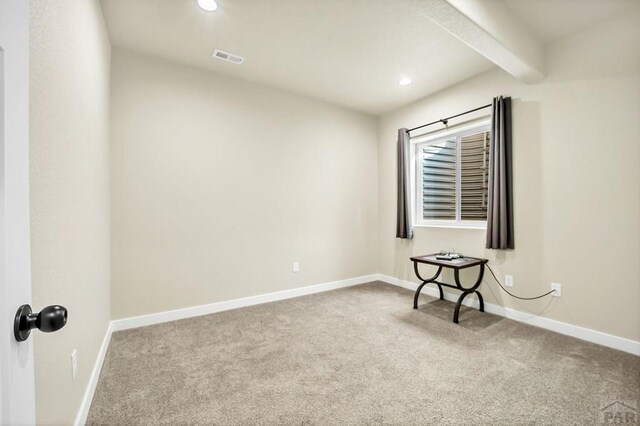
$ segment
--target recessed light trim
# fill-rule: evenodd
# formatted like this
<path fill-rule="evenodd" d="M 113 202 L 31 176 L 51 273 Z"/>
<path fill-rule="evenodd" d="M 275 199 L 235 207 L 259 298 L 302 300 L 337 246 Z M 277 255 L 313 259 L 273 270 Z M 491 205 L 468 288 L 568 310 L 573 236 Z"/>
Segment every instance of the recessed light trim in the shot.
<path fill-rule="evenodd" d="M 401 86 L 405 86 L 409 85 L 413 83 L 411 79 L 407 78 L 403 78 L 399 80 L 398 83 Z"/>
<path fill-rule="evenodd" d="M 216 0 L 197 0 L 197 3 L 200 8 L 206 11 L 211 12 L 217 10 L 218 6 Z"/>

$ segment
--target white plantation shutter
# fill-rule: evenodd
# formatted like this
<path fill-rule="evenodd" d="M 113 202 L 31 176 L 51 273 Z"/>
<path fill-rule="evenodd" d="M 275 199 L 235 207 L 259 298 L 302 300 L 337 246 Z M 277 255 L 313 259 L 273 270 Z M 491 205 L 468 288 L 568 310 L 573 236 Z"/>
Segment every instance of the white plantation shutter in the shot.
<path fill-rule="evenodd" d="M 455 135 L 432 142 L 425 143 L 418 146 L 419 163 L 420 167 L 419 178 L 418 199 L 420 203 L 422 220 L 429 221 L 472 221 L 479 222 L 486 221 L 487 215 L 489 144 L 490 131 L 484 130 L 463 136 Z"/>
<path fill-rule="evenodd" d="M 457 168 L 457 143 L 455 139 L 436 142 L 422 147 L 422 184 L 423 218 L 429 220 L 456 220 L 456 190 Z"/>
<path fill-rule="evenodd" d="M 489 131 L 463 137 L 460 139 L 461 146 L 461 175 L 460 190 L 461 197 L 460 216 L 461 220 L 486 220 L 487 216 L 488 169 L 488 165 Z"/>

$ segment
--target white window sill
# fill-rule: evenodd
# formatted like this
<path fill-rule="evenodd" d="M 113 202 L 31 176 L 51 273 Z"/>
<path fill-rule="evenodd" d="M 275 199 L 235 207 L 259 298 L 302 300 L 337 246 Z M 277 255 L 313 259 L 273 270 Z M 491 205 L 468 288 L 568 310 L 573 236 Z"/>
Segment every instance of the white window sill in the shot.
<path fill-rule="evenodd" d="M 486 230 L 486 225 L 480 225 L 472 224 L 474 225 L 454 224 L 413 224 L 413 228 L 437 228 L 460 229 L 469 229 L 482 230 Z"/>

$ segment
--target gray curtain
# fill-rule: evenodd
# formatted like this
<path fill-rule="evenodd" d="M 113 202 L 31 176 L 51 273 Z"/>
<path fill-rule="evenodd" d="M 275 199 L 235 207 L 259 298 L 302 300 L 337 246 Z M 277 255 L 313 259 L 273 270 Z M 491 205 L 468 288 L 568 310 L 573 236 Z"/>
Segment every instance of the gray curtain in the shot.
<path fill-rule="evenodd" d="M 500 97 L 493 99 L 492 125 L 491 130 L 488 193 L 487 224 L 487 231 L 486 248 L 493 249 L 514 249 L 513 198 L 513 187 L 512 180 L 513 174 L 512 151 L 511 102 L 511 97 Z"/>
<path fill-rule="evenodd" d="M 403 128 L 398 130 L 397 155 L 398 160 L 397 169 L 397 216 L 396 237 L 403 239 L 410 239 L 414 236 L 411 225 L 410 198 L 410 173 L 409 168 L 410 164 L 410 137 L 407 129 Z"/>

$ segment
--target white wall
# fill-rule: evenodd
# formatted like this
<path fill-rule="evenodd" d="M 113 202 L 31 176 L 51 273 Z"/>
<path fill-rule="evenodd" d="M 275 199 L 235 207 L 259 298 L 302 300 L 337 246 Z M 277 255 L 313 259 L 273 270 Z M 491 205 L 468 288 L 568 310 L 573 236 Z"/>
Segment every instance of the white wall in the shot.
<path fill-rule="evenodd" d="M 409 256 L 454 248 L 468 255 L 486 257 L 499 275 L 512 274 L 515 278 L 514 293 L 529 296 L 549 291 L 551 281 L 563 284 L 562 298 L 530 302 L 517 302 L 505 295 L 488 279 L 482 288 L 486 301 L 635 340 L 640 340 L 640 262 L 640 166 L 640 15 L 635 13 L 552 44 L 547 52 L 548 78 L 539 84 L 525 85 L 499 69 L 481 75 L 382 117 L 379 123 L 379 270 L 384 274 L 415 281 Z M 399 127 L 409 128 L 485 104 L 498 95 L 510 95 L 513 99 L 515 230 L 516 249 L 512 251 L 484 250 L 485 232 L 481 230 L 430 228 L 416 228 L 413 241 L 395 240 L 395 214 L 396 134 Z"/>
<path fill-rule="evenodd" d="M 92 0 L 51 0 L 46 2 L 30 1 L 30 168 L 33 307 L 37 310 L 53 303 L 68 307 L 69 317 L 67 326 L 54 334 L 33 333 L 35 352 L 37 423 L 42 424 L 72 424 L 75 418 L 110 319 L 109 262 L 109 142 L 108 133 L 110 49 L 99 3 Z M 78 351 L 79 369 L 76 379 L 72 381 L 70 355 L 75 347 Z"/>
<path fill-rule="evenodd" d="M 372 117 L 285 92 L 115 48 L 112 61 L 111 148 L 111 236 L 112 318 L 116 319 L 221 301 L 369 274 L 376 272 L 377 208 L 377 152 L 376 121 Z M 300 273 L 291 273 L 294 261 L 300 262 Z"/>
<path fill-rule="evenodd" d="M 453 247 L 471 255 L 488 257 L 499 273 L 515 275 L 514 291 L 525 296 L 547 291 L 551 280 L 563 283 L 563 298 L 536 302 L 513 302 L 489 283 L 483 286 L 487 301 L 640 341 L 639 285 L 640 223 L 640 122 L 640 20 L 637 13 L 550 45 L 547 55 L 548 79 L 537 85 L 525 85 L 497 69 L 377 119 L 307 98 L 126 51 L 114 50 L 109 93 L 110 50 L 99 5 L 94 1 L 31 1 L 30 153 L 33 301 L 35 309 L 57 302 L 70 308 L 69 325 L 54 335 L 35 336 L 37 413 L 40 424 L 69 424 L 74 419 L 110 317 L 114 319 L 209 303 L 379 272 L 414 281 L 408 256 Z M 484 104 L 499 93 L 514 97 L 516 251 L 485 251 L 483 230 L 418 228 L 413 242 L 395 240 L 395 136 L 398 127 L 411 127 Z M 72 382 L 69 355 L 77 347 L 80 357 L 79 376 Z M 301 273 L 290 272 L 293 261 L 301 262 Z"/>

